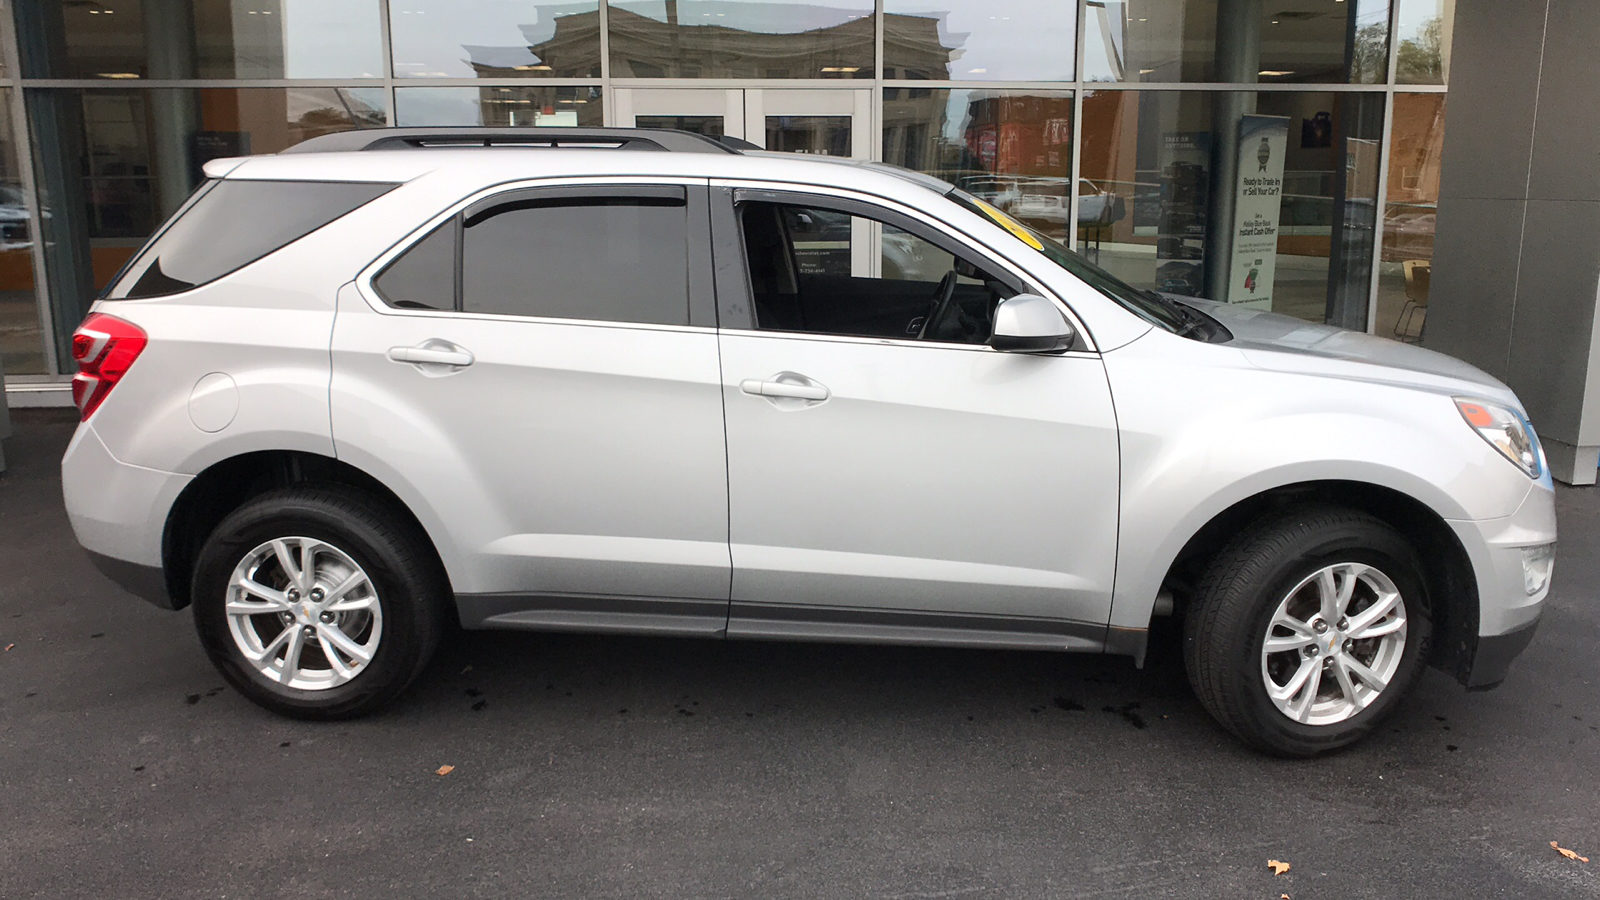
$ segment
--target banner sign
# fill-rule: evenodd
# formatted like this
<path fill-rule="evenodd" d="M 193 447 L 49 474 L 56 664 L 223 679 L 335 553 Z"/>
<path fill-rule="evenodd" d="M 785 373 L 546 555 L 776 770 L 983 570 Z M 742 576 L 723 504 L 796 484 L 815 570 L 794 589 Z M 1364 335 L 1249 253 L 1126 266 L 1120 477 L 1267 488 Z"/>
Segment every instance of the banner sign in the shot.
<path fill-rule="evenodd" d="M 1271 310 L 1282 196 L 1284 164 L 1289 122 L 1287 117 L 1245 115 L 1239 123 L 1238 161 L 1233 234 L 1227 302 Z"/>

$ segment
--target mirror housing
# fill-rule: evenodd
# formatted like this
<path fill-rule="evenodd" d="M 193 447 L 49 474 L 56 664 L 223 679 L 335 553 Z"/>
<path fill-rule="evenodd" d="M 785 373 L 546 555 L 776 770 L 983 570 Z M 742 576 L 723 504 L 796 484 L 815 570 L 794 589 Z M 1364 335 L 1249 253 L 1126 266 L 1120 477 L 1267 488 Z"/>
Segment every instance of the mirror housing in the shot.
<path fill-rule="evenodd" d="M 998 351 L 1026 353 L 1059 353 L 1070 349 L 1076 340 L 1076 332 L 1072 325 L 1051 301 L 1040 295 L 1024 293 L 1000 301 L 996 308 L 993 334 L 989 344 Z"/>

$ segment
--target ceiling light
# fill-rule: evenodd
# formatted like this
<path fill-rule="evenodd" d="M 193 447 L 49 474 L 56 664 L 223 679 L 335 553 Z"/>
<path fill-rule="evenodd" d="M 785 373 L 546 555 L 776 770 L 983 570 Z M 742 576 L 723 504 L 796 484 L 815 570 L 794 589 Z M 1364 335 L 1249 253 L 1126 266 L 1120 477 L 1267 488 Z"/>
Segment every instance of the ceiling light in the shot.
<path fill-rule="evenodd" d="M 1258 76 L 1285 76 L 1294 73 L 1294 70 L 1262 70 L 1258 72 Z"/>
<path fill-rule="evenodd" d="M 515 70 L 520 71 L 551 71 L 552 67 L 545 64 L 539 64 L 535 65 L 519 65 L 511 67 Z"/>
<path fill-rule="evenodd" d="M 141 77 L 138 73 L 124 72 L 114 72 L 112 73 L 97 73 L 98 77 L 123 80 L 128 79 L 137 79 Z"/>
<path fill-rule="evenodd" d="M 833 67 L 822 67 L 820 71 L 824 73 L 854 73 L 859 71 L 861 67 L 853 66 L 837 66 Z"/>

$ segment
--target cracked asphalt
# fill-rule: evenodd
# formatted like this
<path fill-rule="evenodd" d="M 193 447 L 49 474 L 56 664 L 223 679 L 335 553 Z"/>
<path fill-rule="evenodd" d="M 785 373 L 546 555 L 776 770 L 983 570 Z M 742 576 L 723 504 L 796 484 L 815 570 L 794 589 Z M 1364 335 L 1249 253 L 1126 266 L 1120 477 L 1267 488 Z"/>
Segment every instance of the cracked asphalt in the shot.
<path fill-rule="evenodd" d="M 1013 652 L 494 633 L 456 633 L 412 692 L 386 713 L 359 722 L 312 724 L 274 718 L 225 688 L 200 651 L 188 613 L 166 613 L 122 593 L 91 568 L 73 540 L 61 505 L 57 466 L 74 421 L 60 411 L 18 411 L 0 487 L 0 765 L 0 897 L 865 897 L 1534 898 L 1600 897 L 1600 701 L 1595 684 L 1600 652 L 1600 495 L 1590 488 L 1558 490 L 1562 546 L 1541 632 L 1499 690 L 1474 695 L 1432 670 L 1386 730 L 1333 759 L 1292 763 L 1253 756 L 1215 727 L 1188 692 L 1170 633 L 1160 637 L 1145 670 L 1125 659 Z M 1551 840 L 1597 860 L 1588 864 L 1559 857 Z M 1291 863 L 1275 877 L 1267 859 Z"/>

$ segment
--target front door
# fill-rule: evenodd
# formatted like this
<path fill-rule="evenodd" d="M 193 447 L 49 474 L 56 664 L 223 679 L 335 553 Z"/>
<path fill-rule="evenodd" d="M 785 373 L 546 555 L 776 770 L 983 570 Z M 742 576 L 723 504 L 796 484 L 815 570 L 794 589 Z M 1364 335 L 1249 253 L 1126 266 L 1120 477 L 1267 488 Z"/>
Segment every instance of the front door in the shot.
<path fill-rule="evenodd" d="M 1087 351 L 1051 356 L 996 352 L 987 346 L 997 302 L 1033 288 L 1002 262 L 964 246 L 909 210 L 894 210 L 870 200 L 713 182 L 713 211 L 738 239 L 716 247 L 736 259 L 717 268 L 746 276 L 729 297 L 719 274 L 720 346 L 728 442 L 731 552 L 734 570 L 729 636 L 854 638 L 1087 649 L 1101 647 L 1109 615 L 1117 535 L 1118 439 L 1107 379 L 1099 357 Z"/>
<path fill-rule="evenodd" d="M 860 158 L 870 157 L 870 91 L 855 89 L 766 89 L 650 88 L 616 90 L 616 123 L 625 127 L 677 128 L 713 137 L 734 137 L 768 150 Z"/>

